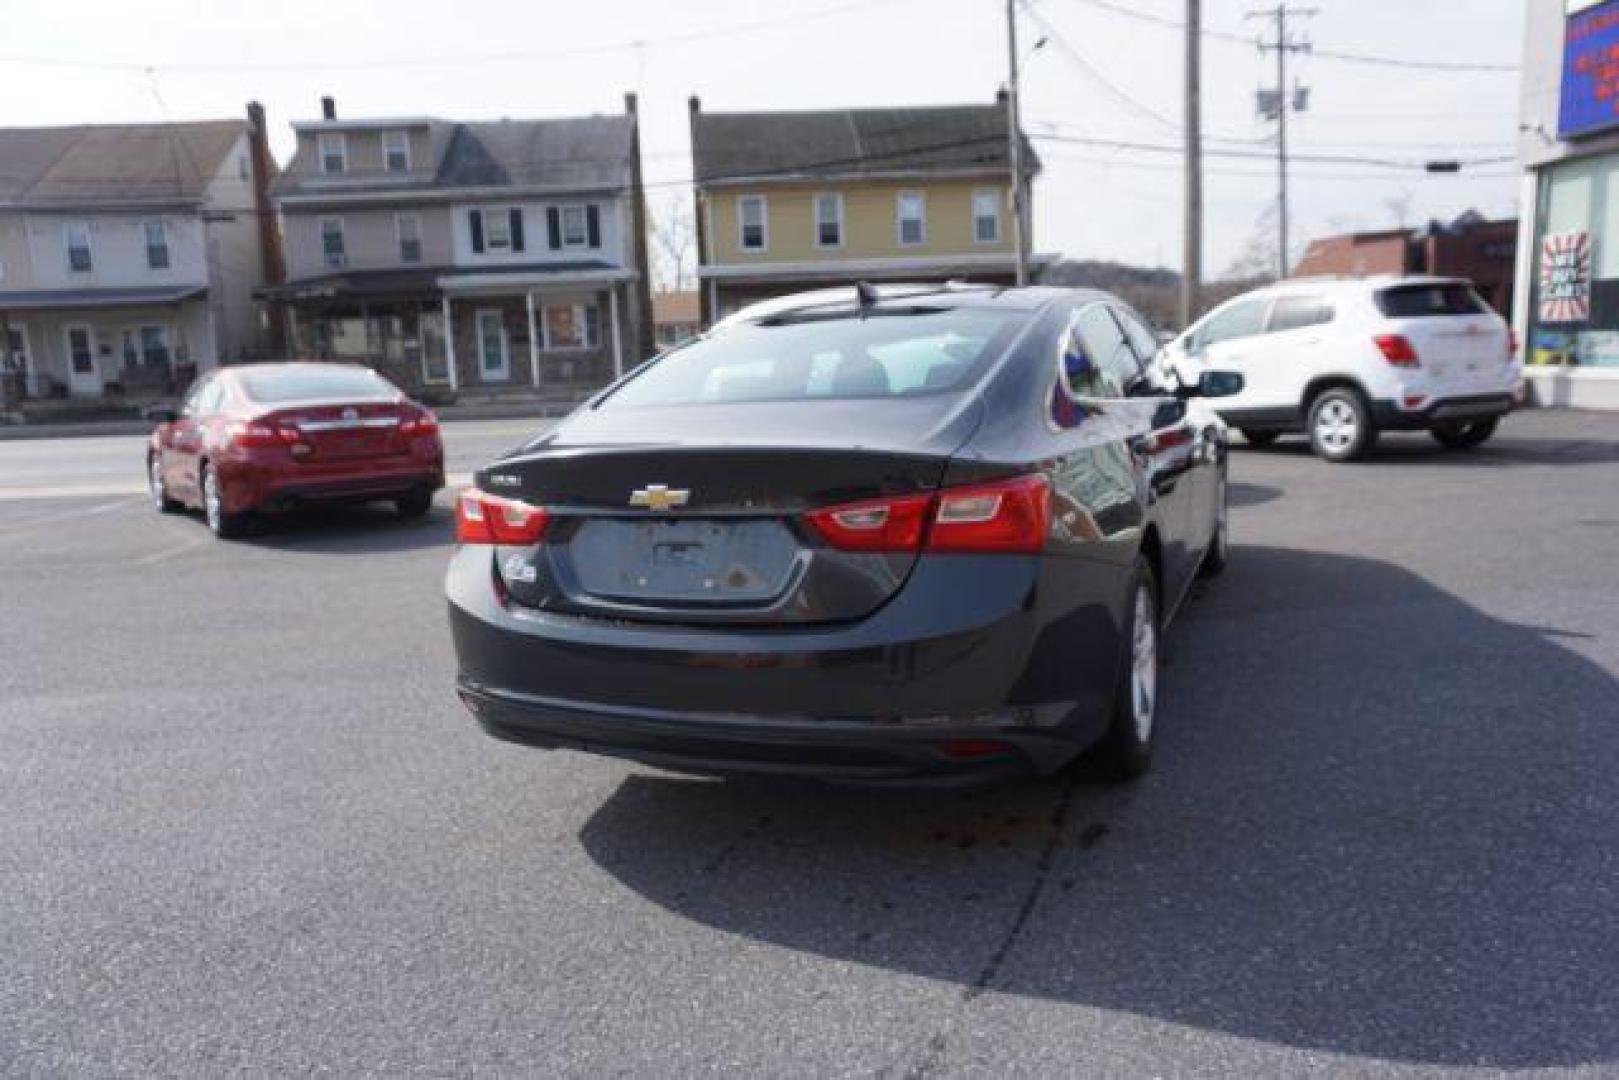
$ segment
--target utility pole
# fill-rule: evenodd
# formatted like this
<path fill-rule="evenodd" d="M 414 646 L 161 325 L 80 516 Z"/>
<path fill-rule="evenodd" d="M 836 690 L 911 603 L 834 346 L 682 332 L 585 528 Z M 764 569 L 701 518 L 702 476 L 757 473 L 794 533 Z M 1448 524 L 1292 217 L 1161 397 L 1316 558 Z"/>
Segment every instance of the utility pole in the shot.
<path fill-rule="evenodd" d="M 1265 119 L 1275 119 L 1278 123 L 1279 237 L 1279 278 L 1285 279 L 1290 271 L 1288 235 L 1289 217 L 1287 155 L 1287 118 L 1289 110 L 1303 112 L 1308 106 L 1308 89 L 1297 86 L 1290 95 L 1288 88 L 1286 60 L 1289 53 L 1308 53 L 1313 47 L 1307 40 L 1295 40 L 1288 30 L 1289 16 L 1307 20 L 1318 12 L 1316 8 L 1288 7 L 1284 1 L 1272 8 L 1249 13 L 1248 18 L 1269 19 L 1274 25 L 1275 37 L 1269 41 L 1261 39 L 1258 44 L 1261 53 L 1275 52 L 1277 61 L 1277 82 L 1274 91 L 1260 90 L 1258 97 L 1259 114 Z"/>
<path fill-rule="evenodd" d="M 1012 172 L 1012 224 L 1016 258 L 1015 284 L 1019 286 L 1028 285 L 1028 240 L 1025 213 L 1027 203 L 1022 158 L 1022 141 L 1020 123 L 1018 61 L 1016 37 L 1016 0 L 1007 0 L 1006 9 L 1009 70 L 1009 84 L 1007 108 L 1009 155 Z"/>
<path fill-rule="evenodd" d="M 1203 195 L 1202 184 L 1201 125 L 1201 13 L 1201 0 L 1187 0 L 1185 55 L 1185 169 L 1184 242 L 1180 315 L 1182 327 L 1189 326 L 1199 314 L 1202 270 Z"/>

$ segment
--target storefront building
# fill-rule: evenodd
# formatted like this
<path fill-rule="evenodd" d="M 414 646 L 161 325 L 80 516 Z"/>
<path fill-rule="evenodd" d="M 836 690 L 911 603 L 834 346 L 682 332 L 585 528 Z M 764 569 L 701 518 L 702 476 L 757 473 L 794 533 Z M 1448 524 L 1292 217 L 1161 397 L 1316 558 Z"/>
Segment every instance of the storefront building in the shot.
<path fill-rule="evenodd" d="M 1523 343 L 1529 387 L 1538 403 L 1619 409 L 1619 0 L 1527 0 L 1519 155 L 1525 168 L 1521 193 L 1518 289 L 1513 321 Z"/>

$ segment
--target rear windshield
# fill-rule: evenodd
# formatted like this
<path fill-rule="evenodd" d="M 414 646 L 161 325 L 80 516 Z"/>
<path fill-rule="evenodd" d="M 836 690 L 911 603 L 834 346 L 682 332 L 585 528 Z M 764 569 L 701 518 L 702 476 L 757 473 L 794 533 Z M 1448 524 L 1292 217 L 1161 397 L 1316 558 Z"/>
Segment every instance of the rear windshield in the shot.
<path fill-rule="evenodd" d="M 603 408 L 756 401 L 828 400 L 920 396 L 960 391 L 974 384 L 1027 316 L 1017 312 L 977 309 L 945 309 L 929 311 L 811 318 L 773 323 L 735 325 L 664 356 L 601 403 Z"/>
<path fill-rule="evenodd" d="M 335 367 L 283 368 L 242 372 L 240 379 L 248 397 L 262 403 L 284 403 L 308 400 L 342 399 L 349 400 L 389 400 L 397 396 L 400 391 L 368 368 Z"/>
<path fill-rule="evenodd" d="M 1488 313 L 1490 309 L 1469 284 L 1452 283 L 1396 286 L 1375 293 L 1376 304 L 1384 316 L 1392 318 L 1475 315 Z"/>

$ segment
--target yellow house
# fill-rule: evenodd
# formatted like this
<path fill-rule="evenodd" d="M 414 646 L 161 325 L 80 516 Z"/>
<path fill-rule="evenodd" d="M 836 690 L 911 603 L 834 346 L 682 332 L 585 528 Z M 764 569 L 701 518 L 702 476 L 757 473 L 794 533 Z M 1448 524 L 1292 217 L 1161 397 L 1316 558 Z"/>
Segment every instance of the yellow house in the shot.
<path fill-rule="evenodd" d="M 994 104 L 772 113 L 710 113 L 695 96 L 690 100 L 702 313 L 705 325 L 753 301 L 802 290 L 857 282 L 940 282 L 953 279 L 1010 284 L 1016 275 L 1005 96 Z M 1029 178 L 1038 170 L 1038 161 L 1026 142 L 1022 154 Z M 1037 255 L 1035 265 L 1052 260 Z"/>

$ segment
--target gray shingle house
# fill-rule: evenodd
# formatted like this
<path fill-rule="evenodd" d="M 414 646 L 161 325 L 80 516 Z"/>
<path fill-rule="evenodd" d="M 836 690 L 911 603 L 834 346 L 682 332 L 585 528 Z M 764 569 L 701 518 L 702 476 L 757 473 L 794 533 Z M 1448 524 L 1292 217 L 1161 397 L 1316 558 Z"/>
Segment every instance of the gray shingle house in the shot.
<path fill-rule="evenodd" d="M 0 389 L 5 400 L 163 396 L 217 363 L 260 355 L 268 347 L 252 293 L 263 284 L 276 240 L 265 189 L 274 166 L 263 140 L 263 110 L 250 105 L 247 119 L 183 123 L 0 129 Z"/>
<path fill-rule="evenodd" d="M 652 343 L 637 114 L 634 95 L 626 95 L 625 114 L 569 119 L 460 122 L 423 118 L 340 120 L 330 99 L 324 100 L 322 120 L 296 123 L 297 152 L 272 189 L 286 243 L 288 280 L 263 294 L 284 308 L 295 356 L 366 362 L 414 392 L 445 397 L 476 391 L 578 390 L 599 385 L 651 353 Z"/>

